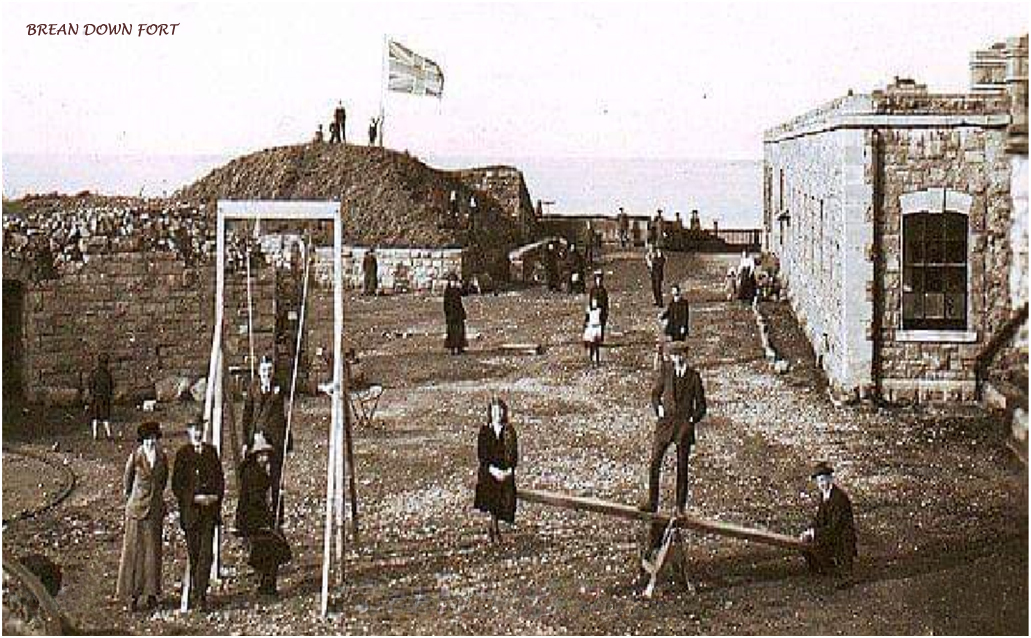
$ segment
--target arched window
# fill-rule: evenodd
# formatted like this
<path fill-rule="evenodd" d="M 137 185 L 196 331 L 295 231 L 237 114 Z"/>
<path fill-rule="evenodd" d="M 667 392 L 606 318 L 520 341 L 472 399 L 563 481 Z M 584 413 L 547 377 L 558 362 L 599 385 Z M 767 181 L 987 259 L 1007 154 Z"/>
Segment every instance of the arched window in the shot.
<path fill-rule="evenodd" d="M 903 211 L 902 245 L 903 286 L 902 295 L 902 329 L 907 330 L 951 330 L 962 331 L 967 329 L 968 301 L 968 215 L 953 209 L 964 207 L 948 205 L 945 191 L 939 189 L 934 192 L 928 191 L 922 199 L 928 204 L 920 210 Z"/>

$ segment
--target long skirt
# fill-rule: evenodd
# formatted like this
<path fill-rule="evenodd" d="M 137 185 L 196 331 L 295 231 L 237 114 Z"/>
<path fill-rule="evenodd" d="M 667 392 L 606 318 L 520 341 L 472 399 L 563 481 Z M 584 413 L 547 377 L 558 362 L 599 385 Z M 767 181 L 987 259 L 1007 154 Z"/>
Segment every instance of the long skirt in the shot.
<path fill-rule="evenodd" d="M 122 551 L 119 568 L 117 587 L 118 596 L 125 599 L 161 595 L 162 544 L 162 517 L 151 516 L 143 519 L 126 517 Z"/>
<path fill-rule="evenodd" d="M 445 341 L 445 347 L 449 349 L 459 349 L 466 348 L 468 344 L 466 338 L 465 323 L 464 319 L 454 318 L 449 318 L 446 322 L 447 331 Z"/>

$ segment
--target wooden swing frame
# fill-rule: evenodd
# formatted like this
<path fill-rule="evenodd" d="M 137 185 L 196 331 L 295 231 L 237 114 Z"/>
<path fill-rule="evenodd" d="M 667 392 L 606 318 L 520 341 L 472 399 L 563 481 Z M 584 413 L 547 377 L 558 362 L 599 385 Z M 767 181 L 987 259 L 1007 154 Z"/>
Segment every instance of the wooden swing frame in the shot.
<path fill-rule="evenodd" d="M 221 459 L 226 365 L 222 346 L 223 342 L 225 292 L 226 230 L 227 222 L 253 220 L 331 221 L 333 225 L 333 290 L 334 316 L 333 339 L 333 374 L 331 383 L 320 387 L 328 393 L 332 401 L 329 451 L 327 461 L 327 479 L 321 591 L 321 614 L 324 618 L 328 613 L 331 568 L 335 565 L 340 585 L 344 582 L 345 485 L 349 469 L 353 529 L 357 532 L 357 498 L 355 486 L 350 412 L 344 399 L 348 392 L 343 349 L 343 277 L 342 250 L 343 222 L 340 202 L 330 201 L 218 200 L 217 208 L 215 317 L 204 407 L 205 432 L 204 439 L 215 446 Z M 213 540 L 214 560 L 212 566 L 212 577 L 217 583 L 220 579 L 222 530 L 219 526 Z M 182 605 L 186 606 L 189 586 L 188 575 L 184 581 Z M 335 557 L 331 550 L 335 540 Z M 249 357 L 254 358 L 253 345 Z M 228 407 L 232 418 L 232 402 Z"/>

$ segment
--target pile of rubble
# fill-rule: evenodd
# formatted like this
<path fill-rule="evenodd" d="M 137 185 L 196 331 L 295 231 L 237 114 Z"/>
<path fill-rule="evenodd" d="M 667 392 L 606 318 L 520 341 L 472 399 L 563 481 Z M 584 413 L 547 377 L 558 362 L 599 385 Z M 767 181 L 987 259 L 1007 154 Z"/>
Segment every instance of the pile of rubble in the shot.
<path fill-rule="evenodd" d="M 515 244 L 518 236 L 517 225 L 494 199 L 462 182 L 458 176 L 434 169 L 408 154 L 375 147 L 311 143 L 269 149 L 238 158 L 174 194 L 175 199 L 195 204 L 220 199 L 341 200 L 345 211 L 344 240 L 349 244 L 404 248 L 456 247 L 474 244 L 486 247 Z M 453 215 L 449 207 L 454 191 L 458 214 Z"/>
<path fill-rule="evenodd" d="M 92 255 L 114 252 L 151 251 L 173 251 L 186 262 L 191 263 L 212 252 L 214 238 L 212 229 L 201 209 L 186 202 L 163 199 L 96 195 L 87 191 L 73 196 L 53 194 L 24 197 L 13 202 L 4 202 L 3 225 L 5 255 L 36 264 L 37 273 L 43 278 L 74 270 L 89 260 Z"/>

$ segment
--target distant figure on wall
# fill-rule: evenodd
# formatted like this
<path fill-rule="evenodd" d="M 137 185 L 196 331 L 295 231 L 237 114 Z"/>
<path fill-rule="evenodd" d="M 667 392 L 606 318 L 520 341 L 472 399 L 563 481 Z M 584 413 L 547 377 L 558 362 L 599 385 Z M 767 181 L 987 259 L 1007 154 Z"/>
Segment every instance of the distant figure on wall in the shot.
<path fill-rule="evenodd" d="M 103 422 L 106 438 L 110 440 L 112 436 L 110 421 L 114 386 L 113 378 L 109 369 L 109 356 L 105 353 L 100 353 L 97 357 L 96 366 L 90 375 L 89 384 L 89 402 L 91 410 L 91 420 L 92 436 L 94 440 L 98 440 L 98 425 Z"/>
<path fill-rule="evenodd" d="M 362 262 L 363 272 L 363 294 L 367 296 L 376 295 L 378 288 L 378 262 L 375 254 L 374 247 L 370 247 L 366 252 Z"/>
<path fill-rule="evenodd" d="M 623 207 L 619 207 L 619 212 L 617 216 L 618 232 L 619 240 L 621 248 L 626 248 L 629 237 L 629 220 L 627 215 L 625 212 Z"/>
<path fill-rule="evenodd" d="M 338 105 L 334 111 L 334 121 L 336 125 L 338 136 L 337 143 L 346 143 L 346 134 L 345 129 L 346 115 L 346 111 L 342 104 L 342 101 L 338 101 Z"/>
<path fill-rule="evenodd" d="M 452 355 L 460 354 L 467 346 L 465 327 L 466 314 L 461 297 L 461 288 L 456 275 L 453 273 L 448 276 L 448 281 L 443 300 L 446 330 L 445 346 Z"/>
<path fill-rule="evenodd" d="M 378 129 L 380 122 L 379 118 L 373 117 L 370 120 L 370 124 L 368 130 L 369 146 L 375 146 L 377 143 L 378 133 Z"/>
<path fill-rule="evenodd" d="M 701 231 L 701 226 L 699 214 L 697 210 L 692 210 L 690 218 L 690 230 L 695 231 Z"/>
<path fill-rule="evenodd" d="M 323 127 L 321 123 L 319 123 L 317 129 L 315 133 L 313 143 L 320 144 L 324 142 L 324 136 Z"/>
<path fill-rule="evenodd" d="M 329 144 L 336 144 L 340 143 L 339 125 L 334 121 L 329 124 L 330 132 L 330 137 Z"/>

